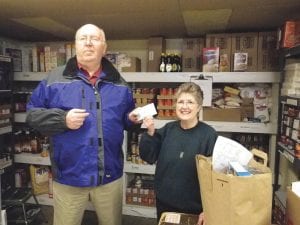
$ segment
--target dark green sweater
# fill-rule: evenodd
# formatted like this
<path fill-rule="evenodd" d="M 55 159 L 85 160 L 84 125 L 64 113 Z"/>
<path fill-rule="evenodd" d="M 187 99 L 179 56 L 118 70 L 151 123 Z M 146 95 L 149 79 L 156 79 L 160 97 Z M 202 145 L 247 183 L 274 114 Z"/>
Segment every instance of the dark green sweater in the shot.
<path fill-rule="evenodd" d="M 184 130 L 180 126 L 180 122 L 177 121 L 167 123 L 163 128 L 157 130 L 153 136 L 143 133 L 140 143 L 140 155 L 142 159 L 151 164 L 157 162 L 155 176 L 155 190 L 157 198 L 163 203 L 178 209 L 180 211 L 184 212 L 186 211 L 198 213 L 202 212 L 202 207 L 200 193 L 200 189 L 197 174 L 195 155 L 200 154 L 207 156 L 211 156 L 217 138 L 217 134 L 215 130 L 207 124 L 200 122 L 193 128 Z"/>

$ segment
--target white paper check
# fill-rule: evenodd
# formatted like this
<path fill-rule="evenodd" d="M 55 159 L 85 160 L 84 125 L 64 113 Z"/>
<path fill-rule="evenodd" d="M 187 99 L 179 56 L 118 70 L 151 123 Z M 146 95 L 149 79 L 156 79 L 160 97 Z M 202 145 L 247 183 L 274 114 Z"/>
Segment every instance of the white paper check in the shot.
<path fill-rule="evenodd" d="M 151 104 L 148 104 L 142 107 L 136 109 L 137 111 L 138 116 L 138 120 L 143 120 L 145 117 L 150 116 L 156 115 L 157 113 L 156 109 L 153 103 L 149 103 Z"/>

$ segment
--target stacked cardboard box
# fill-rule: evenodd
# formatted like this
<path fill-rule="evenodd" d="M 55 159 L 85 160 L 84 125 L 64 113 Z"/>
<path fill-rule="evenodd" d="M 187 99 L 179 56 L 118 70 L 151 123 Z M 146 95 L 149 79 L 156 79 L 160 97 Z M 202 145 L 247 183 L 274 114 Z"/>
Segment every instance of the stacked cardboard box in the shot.
<path fill-rule="evenodd" d="M 240 58 L 236 58 L 241 55 L 238 53 L 243 53 L 243 57 L 244 56 L 248 57 L 246 59 L 242 58 L 243 61 L 244 59 L 247 63 L 247 67 L 242 69 L 244 71 L 253 72 L 257 71 L 257 58 L 258 54 L 257 50 L 258 46 L 258 34 L 255 32 L 252 32 L 248 33 L 233 33 L 232 36 L 232 52 L 231 63 L 231 67 L 233 71 L 238 71 L 242 70 L 239 67 L 238 63 L 244 63 L 242 62 L 238 62 Z"/>
<path fill-rule="evenodd" d="M 159 72 L 160 60 L 161 53 L 164 53 L 166 49 L 166 43 L 164 38 L 162 37 L 150 37 L 148 41 L 148 64 L 147 71 L 150 72 Z"/>
<path fill-rule="evenodd" d="M 202 71 L 202 51 L 205 46 L 205 39 L 203 38 L 192 38 L 190 39 L 183 39 L 182 54 L 182 71 L 185 72 L 191 72 Z"/>
<path fill-rule="evenodd" d="M 266 71 L 279 71 L 279 52 L 276 48 L 277 38 L 277 32 L 259 32 L 258 37 L 258 65 L 257 67 L 259 72 Z"/>
<path fill-rule="evenodd" d="M 231 57 L 232 43 L 231 34 L 225 33 L 222 33 L 218 34 L 210 34 L 206 35 L 206 48 L 213 48 L 218 47 L 219 49 L 220 60 L 219 63 L 219 72 L 230 72 L 231 70 L 230 65 L 231 67 Z"/>

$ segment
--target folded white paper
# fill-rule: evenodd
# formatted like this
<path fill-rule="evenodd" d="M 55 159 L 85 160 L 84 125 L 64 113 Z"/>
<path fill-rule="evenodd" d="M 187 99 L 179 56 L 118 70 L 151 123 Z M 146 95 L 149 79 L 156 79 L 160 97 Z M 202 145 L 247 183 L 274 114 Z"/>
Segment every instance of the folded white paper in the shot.
<path fill-rule="evenodd" d="M 252 158 L 253 154 L 241 144 L 231 139 L 222 136 L 218 136 L 217 140 L 214 147 L 212 159 L 212 165 L 214 170 L 220 172 L 226 172 L 230 161 L 234 161 L 239 162 L 242 166 L 246 166 Z"/>
<path fill-rule="evenodd" d="M 142 120 L 146 117 L 148 116 L 152 116 L 157 114 L 157 112 L 153 103 L 149 103 L 151 104 L 148 104 L 142 107 L 137 108 L 136 111 L 136 112 L 138 116 L 138 120 Z"/>
<path fill-rule="evenodd" d="M 295 181 L 297 182 L 292 182 L 292 190 L 299 198 L 300 196 L 300 181 Z"/>

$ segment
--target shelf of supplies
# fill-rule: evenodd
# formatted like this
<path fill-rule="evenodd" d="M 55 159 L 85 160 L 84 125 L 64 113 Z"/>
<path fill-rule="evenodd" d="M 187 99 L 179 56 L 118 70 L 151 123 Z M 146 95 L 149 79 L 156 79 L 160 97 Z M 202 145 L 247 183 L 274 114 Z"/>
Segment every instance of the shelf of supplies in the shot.
<path fill-rule="evenodd" d="M 26 112 L 18 112 L 20 113 L 15 113 L 14 116 L 14 122 L 21 123 L 25 123 L 26 119 Z"/>
<path fill-rule="evenodd" d="M 279 142 L 278 143 L 277 142 L 278 146 L 281 149 L 278 149 L 279 153 L 282 155 L 291 162 L 296 169 L 300 169 L 300 159 L 296 157 L 295 156 L 292 150 L 288 149 L 283 143 Z"/>
<path fill-rule="evenodd" d="M 200 75 L 212 77 L 213 83 L 280 83 L 280 72 L 214 72 L 216 73 L 208 72 L 169 72 L 164 73 L 156 72 L 124 72 L 120 74 L 125 80 L 127 82 L 142 82 L 147 83 L 160 82 L 158 83 L 165 82 L 173 83 L 176 82 L 189 82 L 191 77 L 197 77 Z"/>
<path fill-rule="evenodd" d="M 12 126 L 7 126 L 5 127 L 0 127 L 0 135 L 3 134 L 9 133 L 12 132 Z"/>
<path fill-rule="evenodd" d="M 241 122 L 231 122 L 211 121 L 203 121 L 213 127 L 216 131 L 221 132 L 230 132 L 251 133 L 257 133 L 272 134 L 276 134 L 277 132 L 277 124 L 269 123 L 261 123 Z M 162 127 L 168 122 L 173 121 L 171 120 L 156 120 L 158 119 L 154 120 L 155 126 L 156 128 L 160 128 Z"/>
<path fill-rule="evenodd" d="M 128 162 L 125 162 L 124 167 L 124 172 L 127 173 L 138 173 L 147 174 L 151 174 L 151 175 L 155 173 L 155 165 L 150 165 L 136 164 Z"/>
<path fill-rule="evenodd" d="M 47 73 L 45 72 L 14 72 L 14 81 L 40 81 L 46 78 L 47 77 Z"/>
<path fill-rule="evenodd" d="M 276 134 L 277 130 L 277 124 L 267 123 L 261 123 L 241 122 L 228 122 L 210 121 L 203 121 L 213 127 L 216 131 L 221 132 L 230 132 L 249 133 L 257 133 L 272 134 Z"/>
<path fill-rule="evenodd" d="M 53 198 L 49 198 L 49 195 L 47 194 L 44 194 L 40 195 L 36 195 L 36 197 L 40 205 L 44 205 L 53 206 Z M 94 211 L 94 208 L 91 202 L 88 202 L 88 204 L 86 208 L 86 210 L 90 210 Z M 33 197 L 31 197 L 28 201 L 28 203 L 35 203 Z"/>
<path fill-rule="evenodd" d="M 12 165 L 12 161 L 10 158 L 10 160 L 3 162 L 5 163 L 0 163 L 0 175 L 3 174 L 6 168 Z"/>
<path fill-rule="evenodd" d="M 15 154 L 14 157 L 14 162 L 17 163 L 33 164 L 40 165 L 46 165 L 50 166 L 51 165 L 50 158 L 48 157 L 43 157 L 39 155 L 41 154 L 24 153 L 20 153 L 22 154 Z"/>
<path fill-rule="evenodd" d="M 154 207 L 141 206 L 135 205 L 130 205 L 127 204 L 123 205 L 123 215 L 127 215 L 143 217 L 152 218 L 156 218 L 156 208 Z"/>

